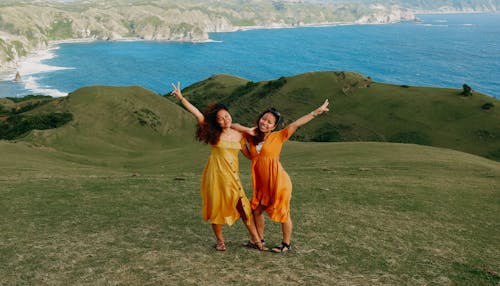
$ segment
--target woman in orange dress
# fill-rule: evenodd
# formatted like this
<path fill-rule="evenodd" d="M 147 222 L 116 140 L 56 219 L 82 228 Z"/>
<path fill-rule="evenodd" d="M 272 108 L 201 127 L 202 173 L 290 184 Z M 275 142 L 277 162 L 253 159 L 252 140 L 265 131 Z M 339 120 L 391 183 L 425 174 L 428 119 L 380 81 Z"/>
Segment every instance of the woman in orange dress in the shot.
<path fill-rule="evenodd" d="M 185 108 L 195 116 L 198 122 L 196 138 L 205 143 L 211 145 L 211 152 L 202 175 L 201 191 L 202 203 L 202 215 L 204 220 L 210 222 L 217 241 L 216 250 L 225 252 L 226 248 L 222 231 L 222 225 L 226 224 L 231 225 L 241 217 L 251 237 L 249 244 L 260 250 L 267 250 L 261 242 L 255 226 L 249 201 L 245 194 L 239 178 L 239 168 L 238 155 L 245 141 L 241 132 L 231 129 L 232 118 L 226 107 L 221 104 L 215 104 L 209 105 L 206 111 L 202 113 L 183 97 L 178 83 L 177 87 L 173 84 L 174 90 L 172 94 L 181 101 Z"/>
<path fill-rule="evenodd" d="M 328 100 L 325 100 L 322 106 L 295 121 L 287 126 L 283 130 L 273 132 L 279 122 L 281 115 L 276 109 L 270 108 L 260 114 L 257 120 L 257 127 L 249 128 L 234 123 L 232 127 L 235 129 L 253 135 L 248 137 L 250 155 L 252 162 L 252 173 L 253 195 L 251 201 L 255 222 L 261 241 L 264 242 L 264 230 L 265 220 L 262 212 L 266 211 L 271 220 L 282 223 L 283 238 L 281 245 L 272 248 L 272 251 L 280 253 L 285 252 L 291 249 L 292 222 L 290 212 L 290 204 L 292 189 L 292 185 L 289 176 L 281 165 L 279 158 L 281 151 L 283 145 L 299 127 L 307 123 L 318 115 L 328 111 Z"/>

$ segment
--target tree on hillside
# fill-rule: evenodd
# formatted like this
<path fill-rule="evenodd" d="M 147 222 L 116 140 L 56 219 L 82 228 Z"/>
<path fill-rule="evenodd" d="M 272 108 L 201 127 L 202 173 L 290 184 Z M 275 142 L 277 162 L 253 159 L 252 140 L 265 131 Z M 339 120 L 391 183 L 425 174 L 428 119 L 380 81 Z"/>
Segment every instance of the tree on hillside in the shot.
<path fill-rule="evenodd" d="M 466 84 L 463 84 L 463 90 L 460 94 L 460 95 L 467 96 L 472 96 L 472 88 Z"/>

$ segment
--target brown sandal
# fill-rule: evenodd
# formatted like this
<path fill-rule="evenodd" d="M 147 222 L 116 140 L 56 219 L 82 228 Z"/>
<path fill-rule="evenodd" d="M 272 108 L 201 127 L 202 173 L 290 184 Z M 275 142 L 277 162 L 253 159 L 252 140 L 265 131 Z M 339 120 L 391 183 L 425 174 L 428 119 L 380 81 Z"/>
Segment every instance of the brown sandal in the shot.
<path fill-rule="evenodd" d="M 224 243 L 225 242 L 218 241 L 215 247 L 216 251 L 226 251 L 226 247 Z"/>
<path fill-rule="evenodd" d="M 264 241 L 256 242 L 252 242 L 250 239 L 248 242 L 244 244 L 244 246 L 262 251 L 269 251 L 269 249 L 265 246 L 265 242 Z"/>

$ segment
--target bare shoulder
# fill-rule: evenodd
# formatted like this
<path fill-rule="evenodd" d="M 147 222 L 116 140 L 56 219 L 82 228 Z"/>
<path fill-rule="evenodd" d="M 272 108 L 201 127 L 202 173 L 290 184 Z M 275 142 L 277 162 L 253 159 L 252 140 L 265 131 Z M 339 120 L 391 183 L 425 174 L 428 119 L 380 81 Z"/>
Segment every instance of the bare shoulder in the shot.
<path fill-rule="evenodd" d="M 232 129 L 230 129 L 226 134 L 222 134 L 223 138 L 220 138 L 229 141 L 239 142 L 243 137 L 243 134 L 239 131 Z"/>

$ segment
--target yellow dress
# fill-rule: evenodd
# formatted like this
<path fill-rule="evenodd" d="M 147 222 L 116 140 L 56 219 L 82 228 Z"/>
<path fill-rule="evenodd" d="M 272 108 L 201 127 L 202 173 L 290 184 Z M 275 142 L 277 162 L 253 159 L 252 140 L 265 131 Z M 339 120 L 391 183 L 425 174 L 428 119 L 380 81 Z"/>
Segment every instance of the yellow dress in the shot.
<path fill-rule="evenodd" d="M 211 153 L 209 157 L 202 176 L 201 190 L 202 204 L 202 213 L 203 219 L 213 224 L 226 224 L 231 225 L 241 217 L 236 207 L 242 207 L 247 218 L 251 217 L 251 209 L 249 201 L 243 189 L 239 176 L 239 169 L 238 154 L 241 149 L 243 141 L 241 142 L 224 141 L 220 140 L 217 144 L 211 146 Z M 241 198 L 241 206 L 238 205 Z"/>

